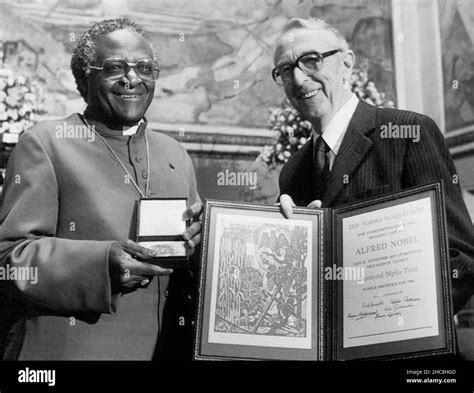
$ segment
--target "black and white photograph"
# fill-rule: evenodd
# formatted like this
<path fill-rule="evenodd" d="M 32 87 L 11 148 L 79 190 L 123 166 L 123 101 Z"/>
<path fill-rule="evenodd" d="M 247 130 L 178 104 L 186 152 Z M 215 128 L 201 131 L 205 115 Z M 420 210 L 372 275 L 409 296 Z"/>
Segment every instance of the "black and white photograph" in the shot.
<path fill-rule="evenodd" d="M 381 383 L 398 390 L 474 392 L 474 113 L 474 0 L 0 0 L 0 393 L 91 388 L 101 378 L 113 389 L 163 388 L 166 380 L 177 389 L 207 389 L 217 375 L 241 388 L 255 380 L 253 387 L 294 389 L 306 384 L 295 375 L 308 375 L 333 390 L 360 389 L 379 391 Z"/>

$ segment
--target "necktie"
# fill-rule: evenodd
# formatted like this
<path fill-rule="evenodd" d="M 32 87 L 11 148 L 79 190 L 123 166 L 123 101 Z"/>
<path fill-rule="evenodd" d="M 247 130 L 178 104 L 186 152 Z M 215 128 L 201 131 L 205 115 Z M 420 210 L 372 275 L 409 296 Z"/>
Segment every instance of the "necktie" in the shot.
<path fill-rule="evenodd" d="M 329 161 L 327 157 L 327 153 L 330 149 L 329 147 L 320 135 L 315 141 L 314 150 L 314 162 L 316 173 L 316 184 L 317 188 L 316 197 L 317 199 L 321 199 L 324 194 L 330 174 L 329 165 Z"/>

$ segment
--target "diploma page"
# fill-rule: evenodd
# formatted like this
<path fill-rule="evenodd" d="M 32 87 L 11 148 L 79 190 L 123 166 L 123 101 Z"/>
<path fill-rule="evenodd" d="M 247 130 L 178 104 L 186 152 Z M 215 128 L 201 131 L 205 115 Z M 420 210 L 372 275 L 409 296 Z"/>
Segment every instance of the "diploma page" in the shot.
<path fill-rule="evenodd" d="M 438 335 L 438 322 L 435 245 L 431 200 L 427 197 L 405 203 L 344 218 L 342 222 L 343 245 L 343 266 L 345 270 L 358 268 L 359 273 L 358 280 L 343 280 L 343 348 L 347 348 L 434 336 Z"/>

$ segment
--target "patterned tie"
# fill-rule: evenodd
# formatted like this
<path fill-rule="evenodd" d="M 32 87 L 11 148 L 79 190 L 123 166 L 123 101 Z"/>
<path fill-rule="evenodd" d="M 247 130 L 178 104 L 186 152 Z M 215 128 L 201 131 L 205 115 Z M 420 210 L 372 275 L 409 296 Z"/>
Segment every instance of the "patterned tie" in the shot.
<path fill-rule="evenodd" d="M 317 189 L 316 198 L 321 200 L 326 190 L 327 182 L 329 178 L 330 174 L 329 165 L 329 161 L 327 157 L 327 153 L 330 149 L 329 147 L 320 135 L 316 140 L 314 146 L 314 163 L 316 171 L 316 181 Z"/>

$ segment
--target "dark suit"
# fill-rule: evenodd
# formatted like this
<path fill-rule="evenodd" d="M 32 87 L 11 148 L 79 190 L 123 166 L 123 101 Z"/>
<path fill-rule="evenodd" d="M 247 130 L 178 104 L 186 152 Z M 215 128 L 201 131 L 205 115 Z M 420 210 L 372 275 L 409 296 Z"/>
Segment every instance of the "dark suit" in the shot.
<path fill-rule="evenodd" d="M 351 120 L 334 163 L 322 201 L 323 207 L 335 207 L 396 191 L 437 181 L 444 180 L 449 243 L 450 264 L 452 269 L 457 269 L 458 278 L 452 280 L 453 302 L 455 314 L 462 308 L 474 292 L 474 230 L 461 195 L 459 183 L 452 180 L 457 178 L 455 168 L 441 132 L 431 118 L 413 112 L 391 109 L 382 109 L 360 102 Z M 305 206 L 315 199 L 317 183 L 314 175 L 313 146 L 311 140 L 301 148 L 288 162 L 281 171 L 279 182 L 281 194 L 290 194 L 297 206 Z M 380 138 L 381 125 L 420 125 L 420 138 L 417 143 L 408 138 Z"/>

